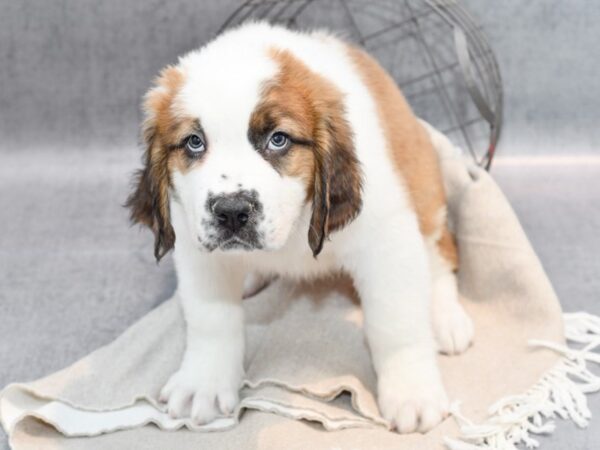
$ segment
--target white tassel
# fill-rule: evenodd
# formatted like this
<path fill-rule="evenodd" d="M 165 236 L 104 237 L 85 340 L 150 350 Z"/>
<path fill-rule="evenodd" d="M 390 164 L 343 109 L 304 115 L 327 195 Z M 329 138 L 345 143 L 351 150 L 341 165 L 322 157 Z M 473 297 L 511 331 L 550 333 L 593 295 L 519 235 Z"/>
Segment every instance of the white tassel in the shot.
<path fill-rule="evenodd" d="M 534 340 L 529 342 L 530 346 L 547 348 L 562 354 L 563 358 L 526 393 L 507 397 L 495 403 L 489 410 L 490 417 L 482 424 L 475 424 L 462 415 L 458 404 L 451 405 L 451 412 L 460 427 L 461 435 L 460 439 L 445 438 L 445 444 L 449 450 L 517 450 L 517 445 L 523 444 L 527 448 L 538 448 L 540 443 L 530 435 L 549 434 L 555 430 L 555 424 L 551 419 L 557 417 L 574 422 L 578 426 L 584 429 L 589 423 L 591 413 L 587 405 L 586 394 L 600 391 L 600 377 L 591 372 L 587 366 L 588 362 L 600 364 L 600 353 L 595 352 L 600 346 L 600 317 L 585 313 L 564 313 L 565 333 L 567 341 L 577 344 L 580 348 L 574 348 L 551 342 Z"/>

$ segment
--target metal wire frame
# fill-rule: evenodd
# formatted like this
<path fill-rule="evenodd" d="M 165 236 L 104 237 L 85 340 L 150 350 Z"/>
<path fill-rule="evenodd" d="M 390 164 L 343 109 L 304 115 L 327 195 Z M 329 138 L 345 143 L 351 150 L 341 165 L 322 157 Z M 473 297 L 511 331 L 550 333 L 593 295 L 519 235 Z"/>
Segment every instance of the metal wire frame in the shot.
<path fill-rule="evenodd" d="M 467 10 L 456 0 L 404 0 L 391 3 L 379 0 L 245 0 L 227 19 L 220 28 L 218 33 L 249 20 L 266 20 L 293 28 L 314 28 L 315 17 L 320 17 L 319 8 L 328 11 L 335 6 L 346 18 L 346 28 L 350 39 L 372 52 L 387 46 L 397 46 L 410 40 L 412 48 L 417 50 L 423 70 L 417 74 L 403 75 L 393 74 L 410 101 L 434 95 L 437 99 L 435 107 L 440 107 L 444 114 L 444 125 L 434 124 L 466 146 L 476 163 L 489 170 L 494 156 L 502 127 L 503 95 L 501 75 L 495 56 L 482 29 Z M 485 125 L 487 137 L 483 153 L 475 130 Z M 375 29 L 365 30 L 359 20 L 361 16 L 382 24 Z M 463 98 L 457 98 L 456 92 L 466 91 L 471 101 L 469 108 L 462 104 Z M 441 49 L 441 42 L 447 42 L 448 33 L 452 35 L 452 49 Z M 317 10 L 317 14 L 306 14 L 311 9 Z M 395 61 L 381 61 L 386 66 Z M 452 74 L 458 74 L 460 79 L 452 78 Z"/>

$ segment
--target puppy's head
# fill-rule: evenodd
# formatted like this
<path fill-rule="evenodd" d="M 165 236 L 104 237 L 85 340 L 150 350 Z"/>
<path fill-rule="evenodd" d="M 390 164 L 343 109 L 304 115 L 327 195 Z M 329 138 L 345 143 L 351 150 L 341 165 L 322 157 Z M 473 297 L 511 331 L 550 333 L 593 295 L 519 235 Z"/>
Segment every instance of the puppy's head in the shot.
<path fill-rule="evenodd" d="M 319 253 L 328 234 L 342 227 L 356 216 L 361 206 L 361 182 L 360 169 L 354 153 L 352 135 L 345 117 L 342 95 L 332 83 L 312 71 L 290 53 L 269 48 L 256 51 L 209 47 L 181 59 L 178 65 L 164 70 L 146 96 L 143 135 L 146 147 L 145 166 L 137 176 L 135 189 L 127 201 L 133 221 L 149 226 L 155 233 L 155 256 L 159 259 L 174 246 L 175 235 L 171 222 L 170 204 L 180 204 L 189 237 L 204 251 L 274 250 L 283 247 L 306 207 L 312 209 L 307 241 L 315 256 Z"/>

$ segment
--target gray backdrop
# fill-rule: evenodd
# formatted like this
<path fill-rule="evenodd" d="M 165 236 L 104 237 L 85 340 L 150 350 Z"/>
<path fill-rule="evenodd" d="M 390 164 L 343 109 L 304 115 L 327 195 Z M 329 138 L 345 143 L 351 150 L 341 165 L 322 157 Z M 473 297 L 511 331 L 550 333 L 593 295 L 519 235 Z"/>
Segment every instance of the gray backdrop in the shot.
<path fill-rule="evenodd" d="M 0 19 L 0 133 L 4 143 L 13 144 L 6 151 L 30 144 L 51 143 L 57 146 L 99 144 L 113 146 L 135 142 L 141 95 L 162 66 L 176 61 L 177 55 L 198 46 L 213 34 L 237 4 L 238 0 L 102 0 L 2 0 Z M 497 53 L 505 83 L 506 97 L 506 127 L 501 149 L 503 153 L 585 152 L 598 151 L 600 103 L 598 24 L 600 17 L 600 2 L 592 0 L 506 0 L 500 1 L 464 0 L 465 4 L 480 18 Z"/>
<path fill-rule="evenodd" d="M 169 256 L 157 267 L 151 258 L 151 234 L 127 227 L 127 213 L 120 207 L 127 193 L 130 173 L 138 165 L 137 130 L 140 97 L 162 65 L 176 61 L 177 55 L 198 46 L 210 36 L 238 2 L 234 0 L 135 0 L 0 0 L 0 311 L 0 386 L 15 380 L 32 379 L 58 369 L 112 340 L 135 320 L 169 296 L 176 282 Z M 600 65 L 598 58 L 600 3 L 594 0 L 505 0 L 501 2 L 464 0 L 486 28 L 497 54 L 506 86 L 505 130 L 499 150 L 499 156 L 561 156 L 579 154 L 599 155 Z M 567 310 L 585 309 L 600 315 L 597 299 L 600 288 L 600 208 L 600 164 L 589 158 L 562 164 L 547 162 L 498 164 L 492 171 L 512 201 Z M 600 419 L 596 417 L 588 431 L 574 434 L 572 425 L 562 425 L 545 448 L 595 449 L 600 447 Z M 590 400 L 596 416 L 600 416 L 600 397 Z M 0 436 L 0 447 L 6 446 L 5 436 Z"/>

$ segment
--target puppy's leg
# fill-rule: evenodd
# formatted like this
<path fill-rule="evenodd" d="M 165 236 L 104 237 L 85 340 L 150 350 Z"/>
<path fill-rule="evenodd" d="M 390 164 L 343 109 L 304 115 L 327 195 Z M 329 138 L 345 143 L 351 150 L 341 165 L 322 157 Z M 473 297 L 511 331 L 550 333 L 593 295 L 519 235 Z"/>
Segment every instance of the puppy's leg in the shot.
<path fill-rule="evenodd" d="M 355 255 L 353 267 L 349 267 L 360 295 L 365 317 L 365 329 L 378 379 L 378 399 L 381 412 L 402 434 L 417 431 L 426 432 L 440 422 L 447 416 L 448 402 L 437 365 L 435 342 L 433 336 L 430 317 L 431 282 L 426 248 L 414 214 L 406 214 L 399 218 L 390 218 L 377 229 L 378 237 L 359 247 Z"/>
<path fill-rule="evenodd" d="M 439 349 L 442 353 L 451 354 L 459 354 L 465 351 L 471 344 L 474 332 L 472 321 L 458 300 L 458 290 L 455 272 L 458 262 L 456 248 L 452 237 L 445 225 L 440 238 L 437 242 L 431 242 L 428 246 L 429 250 L 433 283 L 432 314 L 433 327 Z"/>
<path fill-rule="evenodd" d="M 241 301 L 244 274 L 231 263 L 223 263 L 214 255 L 206 256 L 195 249 L 184 247 L 176 250 L 175 259 L 178 277 L 178 292 L 187 328 L 186 348 L 180 368 L 168 381 L 161 391 L 160 400 L 168 403 L 168 413 L 174 417 L 183 417 L 191 415 L 192 420 L 199 424 L 210 422 L 221 413 L 226 415 L 232 412 L 238 402 L 238 392 L 243 374 L 244 339 L 243 316 Z"/>

